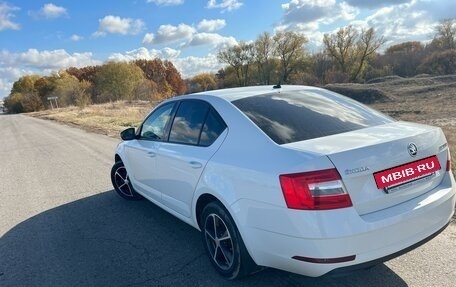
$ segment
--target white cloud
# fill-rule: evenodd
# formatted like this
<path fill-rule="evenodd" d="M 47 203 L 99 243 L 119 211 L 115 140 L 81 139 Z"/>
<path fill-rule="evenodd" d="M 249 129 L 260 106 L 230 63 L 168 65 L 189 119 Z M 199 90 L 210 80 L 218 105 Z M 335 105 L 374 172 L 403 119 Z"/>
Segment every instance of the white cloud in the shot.
<path fill-rule="evenodd" d="M 226 21 L 223 19 L 219 19 L 211 20 L 203 19 L 203 20 L 199 22 L 197 26 L 200 31 L 207 32 L 211 32 L 222 29 L 222 28 L 226 26 Z"/>
<path fill-rule="evenodd" d="M 77 42 L 83 40 L 84 37 L 81 36 L 76 34 L 73 34 L 70 38 L 72 41 Z"/>
<path fill-rule="evenodd" d="M 161 25 L 155 34 L 151 33 L 146 34 L 143 39 L 143 44 L 163 44 L 172 43 L 177 41 L 181 41 L 185 42 L 191 39 L 196 31 L 193 27 L 182 23 L 177 26 L 169 25 Z"/>
<path fill-rule="evenodd" d="M 400 42 L 412 40 L 424 40 L 431 37 L 434 31 L 435 23 L 428 11 L 420 10 L 415 7 L 416 2 L 398 5 L 397 7 L 384 7 L 379 9 L 373 14 L 364 20 L 366 22 L 365 26 L 370 27 L 374 27 L 379 35 L 383 35 L 389 42 L 389 44 L 396 44 Z"/>
<path fill-rule="evenodd" d="M 10 29 L 14 30 L 18 30 L 20 29 L 20 25 L 12 21 L 13 20 L 10 19 L 15 17 L 14 11 L 18 11 L 19 9 L 18 7 L 12 6 L 11 6 L 5 2 L 1 2 L 3 3 L 0 3 L 0 31 Z"/>
<path fill-rule="evenodd" d="M 109 56 L 107 60 L 122 61 L 127 61 L 127 62 L 140 59 L 146 59 L 146 60 L 155 58 L 166 59 L 168 60 L 177 58 L 180 54 L 180 51 L 168 47 L 160 50 L 154 49 L 149 49 L 142 47 L 137 49 L 123 53 L 114 53 Z"/>
<path fill-rule="evenodd" d="M 14 82 L 10 82 L 3 78 L 0 78 L 0 100 L 4 99 L 3 98 L 8 96 L 11 90 L 13 83 Z"/>
<path fill-rule="evenodd" d="M 414 0 L 388 0 L 376 1 L 356 0 L 345 0 L 347 4 L 348 4 L 355 7 L 364 8 L 370 8 L 370 9 L 388 6 L 395 5 L 412 2 Z"/>
<path fill-rule="evenodd" d="M 222 9 L 222 12 L 228 11 L 232 11 L 240 8 L 243 4 L 243 3 L 237 0 L 222 0 L 219 2 L 216 0 L 209 0 L 207 4 L 207 8 L 212 9 Z"/>
<path fill-rule="evenodd" d="M 52 3 L 46 3 L 40 10 L 39 15 L 44 17 L 47 18 L 56 18 L 60 17 L 65 16 L 67 15 L 67 11 L 66 8 L 59 6 L 56 5 Z"/>
<path fill-rule="evenodd" d="M 14 82 L 17 80 L 21 77 L 28 74 L 33 74 L 33 70 L 28 70 L 22 69 L 15 67 L 0 67 L 0 100 L 5 97 L 9 95 L 10 92 Z M 3 51 L 2 54 L 4 53 Z"/>
<path fill-rule="evenodd" d="M 29 74 L 38 74 L 42 75 L 50 73 L 54 71 L 68 68 L 72 66 L 81 67 L 101 64 L 101 62 L 93 59 L 92 53 L 76 53 L 70 54 L 63 50 L 49 50 L 39 51 L 36 49 L 29 49 L 28 51 L 21 53 L 12 53 L 6 50 L 0 51 L 0 98 L 8 96 L 9 93 L 14 82 L 18 80 L 22 76 Z"/>
<path fill-rule="evenodd" d="M 215 33 L 198 33 L 193 36 L 193 37 L 191 41 L 186 45 L 190 46 L 194 46 L 209 45 L 219 48 L 223 47 L 236 45 L 237 43 L 236 39 L 233 37 L 225 37 Z"/>
<path fill-rule="evenodd" d="M 115 53 L 109 56 L 108 60 L 119 61 L 131 61 L 141 59 L 151 60 L 157 58 L 168 60 L 172 62 L 173 64 L 181 74 L 183 78 L 188 78 L 201 73 L 213 73 L 224 67 L 224 64 L 220 63 L 215 54 L 210 54 L 205 57 L 196 57 L 192 56 L 184 57 L 179 57 L 181 51 L 170 48 L 166 48 L 159 50 L 153 49 L 149 49 L 142 47 L 137 49 L 123 53 Z"/>
<path fill-rule="evenodd" d="M 312 44 L 317 47 L 321 46 L 323 41 L 324 33 L 320 31 L 320 26 L 318 22 L 313 22 L 309 23 L 297 23 L 294 30 L 301 33 L 306 36 L 307 39 L 311 40 Z"/>
<path fill-rule="evenodd" d="M 285 24 L 308 23 L 316 21 L 326 24 L 332 23 L 338 20 L 353 20 L 359 13 L 359 9 L 351 6 L 344 2 L 336 3 L 336 0 L 291 0 L 291 1 L 282 5 L 282 9 L 284 10 L 283 23 Z"/>
<path fill-rule="evenodd" d="M 135 35 L 143 31 L 145 27 L 145 23 L 141 19 L 121 18 L 117 16 L 109 15 L 99 20 L 99 27 L 97 31 L 92 35 L 95 37 L 105 36 L 108 33 L 126 35 L 130 34 L 131 35 Z"/>
<path fill-rule="evenodd" d="M 173 6 L 180 5 L 184 3 L 184 0 L 147 0 L 147 3 L 154 3 L 159 6 Z"/>
<path fill-rule="evenodd" d="M 169 25 L 161 25 L 156 33 L 146 33 L 142 42 L 145 45 L 156 45 L 176 43 L 181 47 L 209 45 L 218 48 L 237 44 L 235 37 L 226 37 L 216 33 L 205 33 L 207 32 L 198 33 L 194 27 L 182 23 L 177 26 Z M 222 20 L 204 20 L 199 23 L 203 29 L 213 29 L 217 27 L 221 27 L 225 22 Z"/>
<path fill-rule="evenodd" d="M 201 73 L 214 73 L 223 68 L 225 65 L 219 62 L 215 54 L 210 54 L 205 57 L 197 57 L 191 56 L 173 59 L 172 61 L 175 66 L 181 74 L 183 78 L 189 78 Z"/>
<path fill-rule="evenodd" d="M 154 39 L 155 37 L 153 33 L 146 33 L 144 37 L 143 36 L 143 40 L 142 43 L 148 45 L 152 44 L 154 43 Z"/>
<path fill-rule="evenodd" d="M 356 8 L 347 4 L 346 2 L 343 2 L 339 4 L 340 14 L 340 18 L 344 20 L 351 20 L 355 19 L 358 14 L 360 13 L 359 9 Z"/>
<path fill-rule="evenodd" d="M 39 51 L 36 49 L 29 49 L 28 51 L 21 53 L 11 53 L 7 51 L 3 51 L 0 55 L 0 62 L 6 67 L 27 67 L 30 69 L 44 70 L 45 69 L 64 69 L 73 66 L 80 67 L 99 64 L 100 62 L 93 59 L 91 52 L 69 54 L 69 53 L 62 49 L 54 50 L 47 50 Z"/>

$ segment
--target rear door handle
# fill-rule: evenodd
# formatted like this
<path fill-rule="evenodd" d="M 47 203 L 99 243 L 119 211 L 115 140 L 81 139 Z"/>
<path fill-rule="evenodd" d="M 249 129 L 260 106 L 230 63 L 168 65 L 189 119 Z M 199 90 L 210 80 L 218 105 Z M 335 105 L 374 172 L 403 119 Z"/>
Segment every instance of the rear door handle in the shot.
<path fill-rule="evenodd" d="M 155 157 L 156 155 L 156 153 L 154 152 L 147 152 L 147 156 L 150 157 Z"/>
<path fill-rule="evenodd" d="M 202 166 L 203 165 L 199 162 L 195 161 L 191 161 L 188 163 L 192 166 L 191 167 L 196 169 L 197 168 L 201 168 Z"/>

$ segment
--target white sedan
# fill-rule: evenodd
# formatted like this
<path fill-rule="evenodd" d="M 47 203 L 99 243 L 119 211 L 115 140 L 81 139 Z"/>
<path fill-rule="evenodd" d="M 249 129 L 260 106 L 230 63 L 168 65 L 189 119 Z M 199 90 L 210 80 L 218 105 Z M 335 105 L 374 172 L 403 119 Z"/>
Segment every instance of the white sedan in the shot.
<path fill-rule="evenodd" d="M 456 188 L 452 173 L 448 144 L 440 128 L 395 120 L 346 97 L 323 89 L 303 86 L 263 86 L 220 90 L 176 97 L 163 102 L 151 112 L 137 130 L 131 128 L 120 133 L 123 141 L 118 145 L 111 177 L 115 190 L 126 199 L 147 199 L 201 231 L 203 243 L 212 264 L 219 273 L 230 279 L 241 277 L 263 267 L 271 267 L 310 276 L 367 267 L 390 259 L 414 248 L 435 236 L 447 226 L 454 212 Z"/>

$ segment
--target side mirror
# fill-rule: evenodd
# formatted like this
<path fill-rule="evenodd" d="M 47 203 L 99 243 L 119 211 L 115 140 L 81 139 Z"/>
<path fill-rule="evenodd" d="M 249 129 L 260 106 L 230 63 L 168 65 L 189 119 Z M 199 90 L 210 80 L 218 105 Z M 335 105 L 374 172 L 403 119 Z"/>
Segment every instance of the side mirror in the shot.
<path fill-rule="evenodd" d="M 126 141 L 135 139 L 136 138 L 135 129 L 133 128 L 128 128 L 124 130 L 120 133 L 120 135 L 121 139 Z"/>

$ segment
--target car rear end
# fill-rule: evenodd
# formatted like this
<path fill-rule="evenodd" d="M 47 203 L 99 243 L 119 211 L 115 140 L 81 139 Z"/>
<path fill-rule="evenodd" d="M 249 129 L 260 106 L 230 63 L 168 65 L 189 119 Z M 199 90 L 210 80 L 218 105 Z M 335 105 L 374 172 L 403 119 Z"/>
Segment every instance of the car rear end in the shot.
<path fill-rule="evenodd" d="M 236 202 L 232 208 L 238 211 L 244 241 L 256 263 L 310 276 L 320 276 L 334 270 L 365 266 L 389 259 L 417 246 L 436 235 L 446 227 L 453 215 L 456 198 L 455 180 L 452 174 L 449 149 L 444 135 L 440 128 L 404 122 L 397 122 L 348 99 L 326 91 L 313 89 L 299 93 L 267 95 L 266 101 L 272 100 L 275 106 L 288 105 L 287 111 L 295 109 L 276 118 L 271 103 L 261 108 L 254 98 L 237 100 L 234 104 L 268 136 L 278 144 L 277 153 L 284 157 L 299 158 L 301 154 L 312 154 L 308 161 L 290 161 L 288 166 L 277 167 L 275 189 L 283 194 L 283 203 L 272 204 L 263 199 L 250 198 Z M 302 113 L 309 114 L 300 118 Z M 273 125 L 281 128 L 274 130 Z M 308 128 L 300 130 L 303 125 Z"/>

